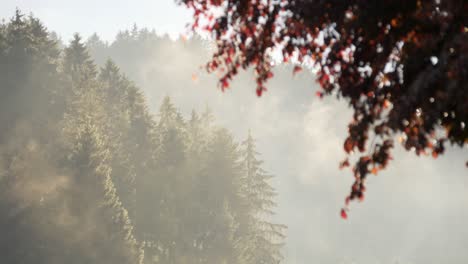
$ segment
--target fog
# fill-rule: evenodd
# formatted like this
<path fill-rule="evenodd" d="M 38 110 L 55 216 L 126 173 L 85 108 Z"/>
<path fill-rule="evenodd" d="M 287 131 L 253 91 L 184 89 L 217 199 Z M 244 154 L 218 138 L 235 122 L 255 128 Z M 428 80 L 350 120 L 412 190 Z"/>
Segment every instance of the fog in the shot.
<path fill-rule="evenodd" d="M 242 141 L 250 130 L 257 142 L 265 170 L 274 175 L 273 184 L 278 193 L 275 222 L 288 226 L 283 253 L 285 257 L 284 264 L 323 263 L 389 264 L 464 263 L 468 262 L 468 225 L 468 175 L 465 165 L 468 155 L 467 149 L 449 148 L 446 154 L 437 159 L 427 156 L 419 157 L 398 147 L 394 151 L 394 158 L 386 170 L 369 179 L 365 202 L 352 202 L 349 220 L 340 219 L 339 213 L 353 180 L 350 170 L 339 170 L 338 164 L 345 156 L 343 145 L 351 112 L 346 103 L 330 96 L 320 100 L 314 95 L 318 88 L 312 73 L 304 72 L 293 76 L 290 66 L 277 66 L 274 77 L 267 85 L 268 91 L 259 99 L 255 94 L 255 84 L 251 70 L 239 75 L 228 90 L 223 92 L 217 87 L 217 74 L 207 74 L 201 67 L 210 57 L 210 41 L 178 39 L 174 41 L 161 37 L 157 45 L 142 48 L 129 43 L 124 46 L 113 45 L 113 37 L 117 33 L 115 28 L 89 25 L 89 15 L 71 16 L 75 2 L 71 2 L 69 7 L 64 2 L 52 1 L 37 2 L 6 0 L 7 8 L 0 11 L 2 17 L 12 17 L 12 6 L 18 5 L 24 12 L 33 12 L 48 28 L 57 31 L 66 45 L 71 38 L 70 32 L 80 32 L 87 38 L 94 32 L 109 43 L 107 48 L 90 47 L 91 54 L 101 66 L 108 57 L 112 58 L 128 78 L 144 91 L 150 112 L 156 117 L 164 97 L 168 96 L 187 119 L 194 108 L 201 112 L 208 107 L 213 111 L 217 124 L 230 130 L 237 141 Z M 173 34 L 182 28 L 171 25 L 190 16 L 166 1 L 159 7 L 159 1 L 132 3 L 135 7 L 124 9 L 118 1 L 119 12 L 109 15 L 114 12 L 112 8 L 107 9 L 104 4 L 92 7 L 94 13 L 107 18 L 107 24 L 120 26 L 119 30 L 131 30 L 132 22 L 138 22 L 140 9 L 143 17 L 148 17 L 148 10 L 154 9 L 156 14 L 162 14 L 160 7 L 174 13 L 175 20 L 167 16 L 163 19 L 141 21 L 141 26 Z M 52 193 L 57 189 L 66 189 L 70 182 L 55 171 L 54 182 L 42 181 L 26 186 L 14 186 L 12 191 L 26 202 L 41 187 L 41 192 Z M 29 168 L 33 173 L 42 170 L 41 158 L 32 159 L 40 163 Z M 60 12 L 59 20 L 54 14 Z"/>
<path fill-rule="evenodd" d="M 319 99 L 314 95 L 318 88 L 311 73 L 303 73 L 293 76 L 291 68 L 281 66 L 276 69 L 274 78 L 268 85 L 268 92 L 258 99 L 255 94 L 255 85 L 251 71 L 240 75 L 227 91 L 223 92 L 218 88 L 216 74 L 209 75 L 199 68 L 209 57 L 209 51 L 201 52 L 189 42 L 180 41 L 172 44 L 154 48 L 138 71 L 127 69 L 134 72 L 134 79 L 146 92 L 151 108 L 157 109 L 161 96 L 168 94 L 187 115 L 192 108 L 200 109 L 207 105 L 213 109 L 219 123 L 233 131 L 241 139 L 250 128 L 258 140 L 259 148 L 268 170 L 277 176 L 275 184 L 279 193 L 279 221 L 288 226 L 287 239 L 285 251 L 286 263 L 308 263 L 314 261 L 321 263 L 396 263 L 442 263 L 464 263 L 468 256 L 464 248 L 468 240 L 468 230 L 466 226 L 468 199 L 467 194 L 468 180 L 464 163 L 467 157 L 466 150 L 452 148 L 442 157 L 436 160 L 431 157 L 418 157 L 397 147 L 389 168 L 368 181 L 368 190 L 365 202 L 353 204 L 349 221 L 343 221 L 338 214 L 352 182 L 352 173 L 348 170 L 340 171 L 338 165 L 345 155 L 342 147 L 351 113 L 345 102 L 338 101 L 334 98 Z M 126 66 L 118 62 L 124 70 Z M 198 76 L 193 81 L 192 74 Z"/>

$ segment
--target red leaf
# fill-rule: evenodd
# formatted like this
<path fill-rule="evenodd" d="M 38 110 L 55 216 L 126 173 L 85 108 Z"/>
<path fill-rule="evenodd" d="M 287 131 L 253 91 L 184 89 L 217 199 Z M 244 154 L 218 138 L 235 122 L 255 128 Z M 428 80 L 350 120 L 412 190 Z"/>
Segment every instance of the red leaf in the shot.
<path fill-rule="evenodd" d="M 347 213 L 346 213 L 345 209 L 341 209 L 341 214 L 340 212 L 341 218 L 346 220 L 348 217 Z"/>
<path fill-rule="evenodd" d="M 229 83 L 225 77 L 221 82 L 221 86 L 223 91 L 229 87 Z"/>
<path fill-rule="evenodd" d="M 354 148 L 354 144 L 352 140 L 349 138 L 345 140 L 344 146 L 344 150 L 348 153 L 352 152 L 353 148 Z"/>
<path fill-rule="evenodd" d="M 364 201 L 364 197 L 365 197 L 363 192 L 360 192 L 358 196 L 359 201 L 362 201 L 360 202 Z"/>
<path fill-rule="evenodd" d="M 256 93 L 258 97 L 261 97 L 263 92 L 267 90 L 266 89 L 265 87 L 260 87 L 256 89 Z"/>
<path fill-rule="evenodd" d="M 302 67 L 298 66 L 295 66 L 293 70 L 293 75 L 294 75 L 302 71 Z"/>
<path fill-rule="evenodd" d="M 350 164 L 348 159 L 346 159 L 340 163 L 339 168 L 342 169 L 349 166 Z"/>
<path fill-rule="evenodd" d="M 329 79 L 329 75 L 325 73 L 323 73 L 319 79 L 320 80 L 318 80 L 321 86 L 323 87 L 328 83 Z"/>

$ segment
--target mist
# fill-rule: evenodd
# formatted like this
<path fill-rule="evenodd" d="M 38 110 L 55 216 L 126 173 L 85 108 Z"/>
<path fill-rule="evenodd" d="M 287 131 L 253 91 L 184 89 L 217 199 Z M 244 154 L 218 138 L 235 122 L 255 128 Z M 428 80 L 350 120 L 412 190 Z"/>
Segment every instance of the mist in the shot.
<path fill-rule="evenodd" d="M 161 96 L 169 95 L 187 116 L 192 108 L 199 109 L 209 106 L 215 114 L 218 122 L 232 131 L 237 138 L 243 138 L 249 128 L 256 137 L 266 166 L 275 176 L 275 185 L 279 194 L 278 221 L 288 226 L 285 254 L 287 263 L 307 263 L 312 260 L 321 263 L 438 263 L 463 263 L 468 257 L 463 247 L 468 241 L 468 229 L 463 222 L 468 216 L 466 211 L 468 199 L 466 195 L 468 180 L 464 166 L 467 155 L 463 149 L 450 149 L 447 154 L 436 160 L 429 156 L 418 157 L 398 147 L 389 168 L 368 181 L 369 187 L 365 202 L 353 204 L 349 221 L 343 221 L 337 216 L 352 182 L 352 173 L 348 170 L 339 170 L 339 163 L 344 157 L 343 145 L 348 123 L 352 117 L 346 102 L 338 101 L 333 98 L 320 99 L 315 96 L 318 86 L 311 74 L 303 73 L 293 76 L 292 67 L 280 66 L 275 71 L 275 77 L 268 84 L 268 91 L 260 98 L 256 97 L 253 73 L 248 71 L 235 79 L 231 87 L 223 92 L 219 89 L 216 74 L 206 74 L 202 68 L 209 58 L 210 46 L 204 41 L 170 41 L 166 39 L 163 44 L 151 46 L 138 68 L 128 68 L 124 65 L 137 65 L 132 57 L 111 44 L 105 56 L 116 57 L 117 62 L 144 90 L 151 108 L 157 110 Z M 94 56 L 103 56 L 101 51 Z"/>
<path fill-rule="evenodd" d="M 75 174 L 84 173 L 76 163 L 85 140 L 98 150 L 99 162 L 93 165 L 105 193 L 116 193 L 111 208 L 118 208 L 118 215 L 126 215 L 137 228 L 121 227 L 129 241 L 116 239 L 120 246 L 132 248 L 125 256 L 141 260 L 137 252 L 142 251 L 141 241 L 145 241 L 138 226 L 150 225 L 150 213 L 138 218 L 132 208 L 134 194 L 127 192 L 127 186 L 135 179 L 122 176 L 148 173 L 149 167 L 129 169 L 146 157 L 162 155 L 144 141 L 163 130 L 179 129 L 178 125 L 161 124 L 162 108 L 170 103 L 188 124 L 194 109 L 198 113 L 211 112 L 215 121 L 209 126 L 227 130 L 232 139 L 215 129 L 204 132 L 203 140 L 219 140 L 228 149 L 245 140 L 250 132 L 256 143 L 263 169 L 274 176 L 270 182 L 277 192 L 275 214 L 269 221 L 287 226 L 282 253 L 284 257 L 283 263 L 297 264 L 308 263 L 404 264 L 435 263 L 467 263 L 468 222 L 468 179 L 464 164 L 468 157 L 466 149 L 449 148 L 443 156 L 435 160 L 427 155 L 419 157 L 398 147 L 388 168 L 369 180 L 365 201 L 352 204 L 349 219 L 344 222 L 338 215 L 353 181 L 352 172 L 337 168 L 344 156 L 343 145 L 351 112 L 346 102 L 331 97 L 320 99 L 315 96 L 318 87 L 312 74 L 305 72 L 293 76 L 291 66 L 281 65 L 275 69 L 275 77 L 267 84 L 268 91 L 258 98 L 255 93 L 255 83 L 252 71 L 243 72 L 224 93 L 218 87 L 216 74 L 207 74 L 203 65 L 210 57 L 210 41 L 196 37 L 187 40 L 161 35 L 151 28 L 129 25 L 114 36 L 107 32 L 84 32 L 83 42 L 97 68 L 105 68 L 108 59 L 112 59 L 119 68 L 123 78 L 129 78 L 125 85 L 134 95 L 136 104 L 124 110 L 150 128 L 155 124 L 156 130 L 138 127 L 133 131 L 124 127 L 98 128 L 91 120 L 101 120 L 114 111 L 103 108 L 120 105 L 110 103 L 95 107 L 102 95 L 90 94 L 81 96 L 82 103 L 65 107 L 69 99 L 50 105 L 48 97 L 43 99 L 21 93 L 7 97 L 7 89 L 2 90 L 2 122 L 0 175 L 8 184 L 2 186 L 4 201 L 2 205 L 3 214 L 14 215 L 27 211 L 27 229 L 18 227 L 22 234 L 30 232 L 41 241 L 53 241 L 52 246 L 63 244 L 63 248 L 80 248 L 64 259 L 40 250 L 43 263 L 56 263 L 80 254 L 94 260 L 105 260 L 112 250 L 98 252 L 99 246 L 88 245 L 88 241 L 100 241 L 113 231 L 104 224 L 99 206 L 86 206 L 89 193 L 78 186 L 93 186 L 75 182 Z M 27 73 L 29 81 L 56 87 L 52 94 L 64 94 L 64 99 L 83 95 L 68 92 L 78 85 L 58 78 L 45 79 L 38 65 Z M 166 190 L 157 184 L 187 188 L 188 184 L 168 183 L 163 179 L 144 189 L 145 195 L 156 201 Z M 1 82 L 6 87 L 29 87 L 10 74 L 3 74 Z M 145 250 L 145 262 L 150 263 L 199 263 L 194 261 L 178 259 L 149 259 Z M 53 219 L 38 208 L 45 202 L 58 208 Z M 18 246 L 26 249 L 31 241 L 20 239 L 20 233 L 9 232 Z M 168 165 L 154 165 L 160 175 L 172 175 Z M 11 73 L 16 66 L 5 60 L 1 64 L 4 72 Z M 66 47 L 70 47 L 71 34 L 59 31 L 58 35 L 67 35 L 61 41 Z M 226 190 L 232 190 L 235 183 L 213 181 L 214 188 L 226 184 Z M 159 218 L 163 227 L 154 231 L 156 235 L 171 226 Z M 21 256 L 23 251 L 9 255 L 8 263 L 16 263 L 14 256 Z M 76 26 L 67 32 L 81 32 L 86 27 Z M 188 226 L 192 226 L 192 219 L 177 218 Z M 144 211 L 148 204 L 135 205 L 136 210 Z M 129 150 L 137 144 L 141 146 L 147 144 L 149 148 Z M 113 157 L 113 151 L 121 150 L 126 155 Z M 173 197 L 175 203 L 182 203 L 183 197 Z M 214 203 L 221 212 L 227 206 Z M 112 148 L 115 138 L 123 142 Z M 131 115 L 114 120 L 132 120 Z M 57 72 L 67 68 L 60 62 Z M 104 165 L 111 167 L 113 172 L 105 172 Z M 184 166 L 180 171 L 192 169 L 183 162 Z M 131 127 L 132 121 L 121 121 L 127 125 Z M 54 220 L 43 224 L 44 219 Z M 61 158 L 70 154 L 69 160 Z M 194 163 L 203 163 L 195 158 Z M 221 259 L 213 256 L 212 261 Z"/>

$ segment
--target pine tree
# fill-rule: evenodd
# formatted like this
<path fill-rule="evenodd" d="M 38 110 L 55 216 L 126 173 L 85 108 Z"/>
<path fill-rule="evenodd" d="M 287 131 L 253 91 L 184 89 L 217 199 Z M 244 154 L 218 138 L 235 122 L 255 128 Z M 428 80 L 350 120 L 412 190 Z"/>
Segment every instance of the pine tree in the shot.
<path fill-rule="evenodd" d="M 81 36 L 79 34 L 75 34 L 73 39 L 70 43 L 68 47 L 64 50 L 63 71 L 70 76 L 72 81 L 79 87 L 83 85 L 82 82 L 92 79 L 96 78 L 97 72 L 96 67 L 90 56 L 86 47 L 82 40 Z"/>
<path fill-rule="evenodd" d="M 92 217 L 93 224 L 89 225 L 85 222 L 79 221 L 78 225 L 87 237 L 86 241 L 80 245 L 85 253 L 83 261 L 91 261 L 91 263 L 120 263 L 124 264 L 143 263 L 143 253 L 133 235 L 133 227 L 126 211 L 116 193 L 115 187 L 111 178 L 111 168 L 108 163 L 109 151 L 106 147 L 105 139 L 91 119 L 87 122 L 78 125 L 77 132 L 70 160 L 72 169 L 74 173 L 74 191 L 70 201 L 75 212 L 80 214 L 84 221 L 88 217 Z M 99 249 L 98 253 L 89 255 L 93 248 Z M 97 202 L 98 206 L 94 206 Z"/>
<path fill-rule="evenodd" d="M 239 194 L 241 170 L 239 163 L 238 145 L 227 130 L 223 129 L 216 129 L 209 143 L 208 153 L 206 164 L 199 178 L 200 184 L 200 204 L 204 205 L 202 214 L 203 218 L 203 231 L 200 243 L 203 246 L 204 256 L 208 257 L 208 263 L 235 263 L 235 251 L 233 235 L 236 225 L 236 215 L 239 208 L 240 200 Z"/>
<path fill-rule="evenodd" d="M 145 178 L 148 178 L 154 175 L 154 153 L 156 148 L 157 148 L 155 132 L 155 122 L 152 115 L 149 113 L 144 96 L 138 88 L 132 85 L 128 87 L 126 104 L 128 104 L 128 111 L 129 125 L 127 137 L 125 141 L 126 146 L 125 150 L 129 152 L 130 161 L 134 169 L 135 177 L 135 185 L 137 189 L 137 201 L 142 200 L 143 196 L 139 195 L 138 191 L 146 186 Z M 144 207 L 139 211 L 144 212 Z"/>
<path fill-rule="evenodd" d="M 160 201 L 155 209 L 164 213 L 158 217 L 159 224 L 156 230 L 159 242 L 164 251 L 162 255 L 163 261 L 170 263 L 177 263 L 177 259 L 178 255 L 183 253 L 181 250 L 184 246 L 182 223 L 182 216 L 186 207 L 183 205 L 188 201 L 184 198 L 187 193 L 187 188 L 190 185 L 185 185 L 186 151 L 185 123 L 181 115 L 177 110 L 168 97 L 165 97 L 160 108 L 159 119 L 156 127 L 157 135 L 157 149 L 155 155 L 156 168 L 158 179 L 160 186 L 155 188 L 159 191 L 159 196 L 156 201 Z"/>
<path fill-rule="evenodd" d="M 119 196 L 125 208 L 129 211 L 131 219 L 135 220 L 136 200 L 136 188 L 135 184 L 136 172 L 136 166 L 133 162 L 132 156 L 138 154 L 138 147 L 131 143 L 133 136 L 129 134 L 131 127 L 130 104 L 128 101 L 128 94 L 132 84 L 121 75 L 120 71 L 113 61 L 108 60 L 100 72 L 99 78 L 100 84 L 100 91 L 104 99 L 104 110 L 109 123 L 107 134 L 109 138 L 109 147 L 113 154 L 111 158 L 112 174 Z"/>
<path fill-rule="evenodd" d="M 115 170 L 113 176 L 117 186 L 118 192 L 136 225 L 136 236 L 141 240 L 145 240 L 143 235 L 145 232 L 143 227 L 148 211 L 144 205 L 147 195 L 151 197 L 151 192 L 156 192 L 157 188 L 153 190 L 148 187 L 153 185 L 149 184 L 154 177 L 155 171 L 154 153 L 157 148 L 155 132 L 155 123 L 151 114 L 149 113 L 144 96 L 139 89 L 124 76 L 120 74 L 116 65 L 109 61 L 106 65 L 101 74 L 101 80 L 109 87 L 105 93 L 107 94 L 107 114 L 111 119 L 111 127 L 109 133 L 112 137 L 114 152 L 112 165 Z"/>
<path fill-rule="evenodd" d="M 73 189 L 69 202 L 73 212 L 83 212 L 83 216 L 77 216 L 77 228 L 84 229 L 85 243 L 78 246 L 84 257 L 93 263 L 143 263 L 143 252 L 133 234 L 133 226 L 127 211 L 118 196 L 112 177 L 112 161 L 115 157 L 113 152 L 115 144 L 110 142 L 122 140 L 118 137 L 113 136 L 113 121 L 118 121 L 116 116 L 111 115 L 113 98 L 109 98 L 109 89 L 118 89 L 122 87 L 108 86 L 111 80 L 119 79 L 118 71 L 109 71 L 112 78 L 98 80 L 94 65 L 79 37 L 75 35 L 75 38 L 66 50 L 66 55 L 64 59 L 64 71 L 71 79 L 72 92 L 63 122 L 63 141 L 65 145 L 65 152 L 69 152 L 68 165 L 69 169 L 73 175 Z M 99 248 L 99 253 L 93 253 L 92 247 Z M 89 219 L 93 224 L 87 224 L 85 219 Z"/>
<path fill-rule="evenodd" d="M 0 88 L 0 121 L 5 129 L 15 127 L 16 121 L 27 119 L 40 123 L 45 118 L 51 118 L 56 117 L 56 111 L 50 111 L 55 107 L 53 104 L 54 93 L 58 86 L 59 79 L 56 67 L 56 63 L 59 53 L 56 43 L 48 38 L 49 34 L 43 25 L 36 19 L 32 17 L 25 17 L 18 9 L 14 17 L 6 24 L 2 24 L 0 28 L 0 46 L 3 46 L 0 52 L 0 78 L 2 81 Z M 45 117 L 44 115 L 47 112 L 55 116 Z"/>
<path fill-rule="evenodd" d="M 33 16 L 25 17 L 18 9 L 14 17 L 6 24 L 0 23 L 0 78 L 2 82 L 0 89 L 0 153 L 0 209 L 2 213 L 0 218 L 3 234 L 0 240 L 2 263 L 49 263 L 50 259 L 56 257 L 62 249 L 62 232 L 57 221 L 56 202 L 65 181 L 58 166 L 57 160 L 59 145 L 55 140 L 59 132 L 56 125 L 61 114 L 57 105 L 58 99 L 56 95 L 61 83 L 57 70 L 58 50 L 55 40 L 50 39 L 48 30 Z"/>
<path fill-rule="evenodd" d="M 80 37 L 76 35 L 60 57 L 56 38 L 35 17 L 25 17 L 18 11 L 7 24 L 0 23 L 0 79 L 5 80 L 0 88 L 0 208 L 0 226 L 4 227 L 0 243 L 0 252 L 4 263 L 44 264 L 55 263 L 124 264 L 151 263 L 187 264 L 216 263 L 253 263 L 241 261 L 239 254 L 261 250 L 253 239 L 239 239 L 244 224 L 240 216 L 252 217 L 257 209 L 248 206 L 244 193 L 244 175 L 240 161 L 238 145 L 228 131 L 214 126 L 213 115 L 208 109 L 199 115 L 194 111 L 187 122 L 167 96 L 164 100 L 157 120 L 150 114 L 143 94 L 121 71 L 113 61 L 108 60 L 97 74 L 96 67 Z M 154 33 L 144 30 L 122 33 L 130 44 L 149 49 L 159 40 Z M 96 34 L 87 43 L 100 44 Z M 258 234 L 260 229 L 260 221 L 254 222 Z M 117 46 L 104 47 L 111 50 Z"/>
<path fill-rule="evenodd" d="M 249 130 L 247 139 L 243 142 L 242 159 L 243 172 L 242 183 L 242 195 L 247 214 L 241 215 L 241 224 L 239 228 L 239 245 L 241 248 L 241 256 L 246 263 L 258 263 L 267 264 L 280 263 L 282 259 L 281 248 L 283 243 L 285 226 L 277 224 L 273 224 L 269 222 L 269 217 L 275 214 L 273 210 L 276 205 L 274 201 L 276 193 L 269 181 L 273 178 L 260 167 L 264 163 L 257 158 L 258 154 L 256 150 L 255 142 Z"/>
<path fill-rule="evenodd" d="M 110 58 L 109 57 L 108 51 L 109 47 L 108 43 L 103 41 L 96 33 L 94 33 L 88 38 L 86 42 L 86 46 L 95 62 L 98 65 L 105 65 L 106 61 Z"/>

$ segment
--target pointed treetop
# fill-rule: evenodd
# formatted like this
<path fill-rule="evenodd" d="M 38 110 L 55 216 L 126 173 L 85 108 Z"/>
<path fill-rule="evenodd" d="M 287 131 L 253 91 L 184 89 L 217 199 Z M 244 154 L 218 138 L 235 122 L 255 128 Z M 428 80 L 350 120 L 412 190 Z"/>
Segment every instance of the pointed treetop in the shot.
<path fill-rule="evenodd" d="M 69 73 L 76 77 L 82 74 L 93 77 L 97 75 L 96 67 L 85 45 L 82 40 L 82 37 L 77 33 L 75 33 L 69 45 L 65 50 L 64 67 L 65 72 Z"/>
<path fill-rule="evenodd" d="M 105 64 L 101 69 L 101 74 L 105 76 L 103 77 L 108 77 L 113 76 L 120 75 L 120 69 L 111 58 L 108 58 L 105 63 Z"/>
<path fill-rule="evenodd" d="M 139 34 L 139 30 L 137 24 L 135 23 L 134 22 L 132 28 L 131 33 L 131 35 L 133 38 L 137 38 Z"/>
<path fill-rule="evenodd" d="M 15 10 L 15 15 L 12 19 L 12 22 L 15 24 L 22 23 L 22 19 L 24 15 L 25 14 L 22 14 L 21 10 L 17 7 Z"/>
<path fill-rule="evenodd" d="M 97 48 L 106 48 L 108 45 L 108 43 L 102 40 L 97 33 L 93 33 L 87 40 L 86 42 L 86 46 L 96 49 Z"/>

